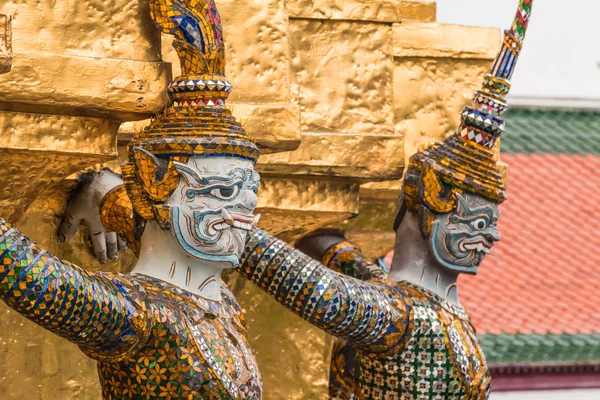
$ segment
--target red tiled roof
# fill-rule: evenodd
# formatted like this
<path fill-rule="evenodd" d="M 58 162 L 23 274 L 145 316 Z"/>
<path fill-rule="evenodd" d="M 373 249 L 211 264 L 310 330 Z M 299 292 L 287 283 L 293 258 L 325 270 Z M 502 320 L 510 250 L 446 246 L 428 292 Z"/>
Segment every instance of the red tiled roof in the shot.
<path fill-rule="evenodd" d="M 477 276 L 464 276 L 460 278 L 460 296 L 480 334 L 563 334 L 583 334 L 600 333 L 600 157 L 593 155 L 578 155 L 522 154 L 503 154 L 502 159 L 509 164 L 508 199 L 501 207 L 502 211 L 499 224 L 502 239 L 483 263 Z"/>

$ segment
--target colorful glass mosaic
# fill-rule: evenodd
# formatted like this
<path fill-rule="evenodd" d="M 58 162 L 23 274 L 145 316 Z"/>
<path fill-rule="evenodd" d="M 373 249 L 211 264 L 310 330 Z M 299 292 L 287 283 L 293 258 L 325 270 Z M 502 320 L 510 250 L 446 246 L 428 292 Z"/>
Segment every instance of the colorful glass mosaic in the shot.
<path fill-rule="evenodd" d="M 359 399 L 441 398 L 486 399 L 491 389 L 491 378 L 468 316 L 462 308 L 453 305 L 430 291 L 407 282 L 393 283 L 379 276 L 365 282 L 336 272 L 260 230 L 254 230 L 247 243 L 240 272 L 292 311 L 320 328 L 352 345 L 356 351 L 357 371 L 353 385 Z M 352 259 L 364 265 L 364 257 L 358 253 L 356 247 L 342 243 L 326 254 L 325 259 L 334 269 L 344 264 L 348 267 Z M 348 371 L 338 363 L 340 375 L 335 378 L 349 387 Z M 379 267 L 372 265 L 368 269 L 376 272 Z"/>
<path fill-rule="evenodd" d="M 500 117 L 506 109 L 506 96 L 510 89 L 510 80 L 515 69 L 530 18 L 533 0 L 521 0 L 511 29 L 505 32 L 501 49 L 489 72 L 486 76 L 481 90 L 476 91 L 473 100 L 473 106 L 465 108 L 461 114 L 461 124 L 455 134 L 451 136 L 441 143 L 437 143 L 412 156 L 405 176 L 404 191 L 400 209 L 417 212 L 421 206 L 435 213 L 445 213 L 456 206 L 455 193 L 469 192 L 483 197 L 496 203 L 500 203 L 506 199 L 506 191 L 503 185 L 501 174 L 495 159 L 493 149 L 497 140 L 504 132 L 504 122 Z M 401 220 L 402 213 L 400 213 L 397 223 Z M 444 190 L 447 185 L 451 191 Z"/>
<path fill-rule="evenodd" d="M 99 361 L 99 373 L 104 399 L 176 398 L 183 399 L 260 399 L 262 383 L 257 366 L 246 339 L 245 323 L 239 306 L 230 291 L 223 285 L 221 289 L 222 301 L 212 301 L 185 291 L 171 284 L 140 274 L 91 273 L 53 256 L 41 249 L 4 220 L 0 220 L 0 294 L 8 305 L 37 324 L 75 343 L 90 357 Z"/>

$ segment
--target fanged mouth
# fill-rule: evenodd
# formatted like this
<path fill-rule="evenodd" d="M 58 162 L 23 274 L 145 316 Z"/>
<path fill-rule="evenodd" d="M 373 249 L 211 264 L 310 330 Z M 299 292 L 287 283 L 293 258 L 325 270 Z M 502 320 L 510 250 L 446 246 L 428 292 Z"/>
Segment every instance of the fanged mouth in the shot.
<path fill-rule="evenodd" d="M 486 254 L 490 254 L 492 251 L 492 245 L 486 241 L 482 239 L 479 239 L 479 240 L 472 242 L 463 243 L 462 247 L 467 250 L 473 250 L 486 253 Z"/>
<path fill-rule="evenodd" d="M 245 214 L 234 211 L 230 212 L 225 209 L 222 209 L 221 214 L 222 218 L 212 222 L 207 228 L 209 234 L 215 234 L 220 231 L 231 228 L 236 228 L 247 231 L 251 230 L 253 225 L 257 224 L 260 218 L 260 215 L 254 216 L 250 214 Z"/>

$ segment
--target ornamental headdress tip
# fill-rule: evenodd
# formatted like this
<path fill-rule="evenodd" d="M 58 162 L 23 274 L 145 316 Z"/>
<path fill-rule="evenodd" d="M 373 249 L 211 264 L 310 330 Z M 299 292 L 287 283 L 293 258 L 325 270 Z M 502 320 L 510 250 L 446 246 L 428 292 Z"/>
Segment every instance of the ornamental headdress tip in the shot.
<path fill-rule="evenodd" d="M 482 89 L 475 92 L 472 106 L 465 108 L 461 113 L 461 123 L 457 131 L 443 142 L 432 145 L 411 157 L 404 181 L 403 201 L 407 210 L 415 212 L 422 206 L 439 213 L 447 212 L 456 206 L 455 193 L 467 192 L 479 195 L 496 203 L 500 203 L 506 199 L 506 191 L 503 185 L 500 171 L 494 158 L 493 150 L 498 138 L 504 133 L 504 122 L 501 116 L 507 108 L 506 97 L 510 89 L 510 81 L 520 54 L 531 14 L 533 0 L 520 0 L 518 9 L 510 30 L 504 32 L 504 37 L 501 48 L 489 72 L 484 79 Z"/>
<path fill-rule="evenodd" d="M 232 90 L 232 86 L 225 76 L 226 59 L 221 19 L 214 0 L 150 0 L 150 12 L 154 23 L 161 32 L 174 36 L 173 45 L 179 57 L 182 71 L 168 86 L 168 92 L 171 102 L 163 111 L 155 116 L 144 130 L 135 134 L 133 141 L 128 146 L 129 162 L 121 166 L 123 176 L 129 197 L 137 214 L 146 220 L 157 219 L 166 229 L 168 222 L 167 210 L 163 205 L 179 183 L 179 174 L 174 166 L 176 162 L 185 163 L 192 157 L 210 157 L 221 156 L 241 158 L 255 163 L 260 155 L 259 149 L 247 135 L 243 127 L 232 115 L 231 110 L 225 107 L 225 102 Z"/>
<path fill-rule="evenodd" d="M 225 75 L 226 58 L 221 19 L 214 0 L 150 0 L 150 12 L 154 23 L 161 32 L 174 36 L 173 45 L 179 57 L 181 65 L 181 75 L 175 78 L 168 86 L 168 92 L 171 102 L 162 113 L 158 114 L 140 136 L 137 145 L 141 145 L 151 153 L 157 156 L 177 155 L 182 156 L 228 156 L 244 158 L 256 162 L 260 154 L 256 146 L 225 106 L 225 102 L 232 90 L 232 86 Z"/>

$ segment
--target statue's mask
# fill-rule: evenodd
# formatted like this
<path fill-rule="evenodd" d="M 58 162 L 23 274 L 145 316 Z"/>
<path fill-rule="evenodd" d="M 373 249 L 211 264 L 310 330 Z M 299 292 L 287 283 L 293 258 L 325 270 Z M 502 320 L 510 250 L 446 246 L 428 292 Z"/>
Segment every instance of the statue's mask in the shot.
<path fill-rule="evenodd" d="M 243 251 L 247 233 L 258 220 L 253 214 L 257 201 L 257 194 L 260 183 L 260 178 L 251 161 L 229 157 L 191 157 L 187 163 L 173 162 L 174 166 L 181 176 L 179 185 L 164 205 L 170 209 L 172 229 L 180 245 L 191 255 L 197 258 L 209 261 L 227 261 L 236 267 Z"/>
<path fill-rule="evenodd" d="M 493 245 L 501 239 L 497 226 L 497 222 L 500 214 L 497 204 L 485 199 L 480 196 L 467 193 L 463 194 L 456 193 L 456 208 L 447 213 L 435 214 L 428 239 L 430 250 L 435 259 L 444 267 L 458 273 L 477 274 L 479 266 L 487 254 L 491 253 Z"/>

